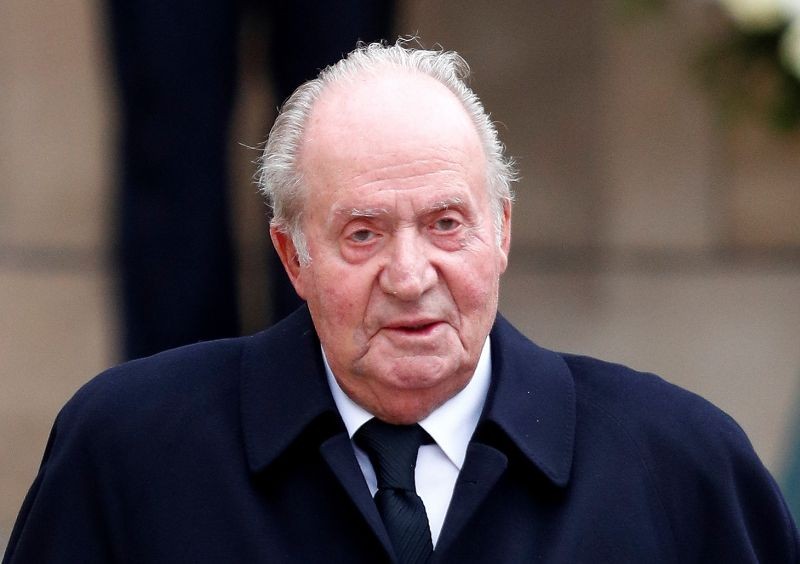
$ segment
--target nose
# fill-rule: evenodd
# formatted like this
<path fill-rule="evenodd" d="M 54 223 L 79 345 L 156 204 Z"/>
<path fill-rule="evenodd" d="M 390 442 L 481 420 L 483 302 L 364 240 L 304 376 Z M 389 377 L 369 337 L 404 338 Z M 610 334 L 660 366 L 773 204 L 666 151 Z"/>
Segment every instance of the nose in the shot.
<path fill-rule="evenodd" d="M 394 235 L 387 262 L 380 273 L 379 282 L 382 291 L 403 301 L 413 301 L 418 299 L 428 290 L 435 285 L 437 278 L 437 272 L 430 260 L 425 243 L 420 236 L 409 229 L 407 233 L 404 229 Z"/>

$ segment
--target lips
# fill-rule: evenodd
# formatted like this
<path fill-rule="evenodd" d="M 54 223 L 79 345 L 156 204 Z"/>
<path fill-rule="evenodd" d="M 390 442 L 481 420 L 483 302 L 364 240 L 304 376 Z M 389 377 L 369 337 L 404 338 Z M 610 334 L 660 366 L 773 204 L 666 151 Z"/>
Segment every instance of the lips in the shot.
<path fill-rule="evenodd" d="M 384 329 L 394 332 L 411 335 L 424 335 L 429 334 L 438 326 L 443 322 L 439 320 L 424 319 L 420 320 L 413 320 L 394 322 L 386 325 Z"/>

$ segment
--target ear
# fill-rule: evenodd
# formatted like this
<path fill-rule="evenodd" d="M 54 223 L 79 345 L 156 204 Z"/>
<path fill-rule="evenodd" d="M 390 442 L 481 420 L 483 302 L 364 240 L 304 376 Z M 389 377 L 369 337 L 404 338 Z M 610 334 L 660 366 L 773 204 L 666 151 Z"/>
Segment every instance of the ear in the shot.
<path fill-rule="evenodd" d="M 274 226 L 270 226 L 270 235 L 275 249 L 294 288 L 297 293 L 302 299 L 306 299 L 305 295 L 306 277 L 306 268 L 300 264 L 298 253 L 291 236 Z"/>
<path fill-rule="evenodd" d="M 506 200 L 503 204 L 503 221 L 502 225 L 500 246 L 501 260 L 500 269 L 501 273 L 505 272 L 508 262 L 508 256 L 510 251 L 511 237 L 511 216 L 512 206 L 511 202 Z"/>

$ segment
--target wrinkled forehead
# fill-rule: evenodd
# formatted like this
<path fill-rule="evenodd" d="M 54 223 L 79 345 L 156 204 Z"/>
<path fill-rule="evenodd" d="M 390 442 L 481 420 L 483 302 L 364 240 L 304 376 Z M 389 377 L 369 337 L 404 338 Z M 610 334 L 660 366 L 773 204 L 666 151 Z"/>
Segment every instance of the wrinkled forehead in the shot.
<path fill-rule="evenodd" d="M 458 98 L 446 87 L 435 79 L 419 72 L 402 69 L 387 69 L 382 71 L 354 76 L 326 87 L 312 109 L 300 149 L 300 165 L 306 171 L 327 161 L 344 161 L 355 158 L 367 158 L 371 155 L 399 153 L 414 148 L 429 147 L 456 154 L 477 153 L 482 156 L 481 144 L 475 126 Z"/>

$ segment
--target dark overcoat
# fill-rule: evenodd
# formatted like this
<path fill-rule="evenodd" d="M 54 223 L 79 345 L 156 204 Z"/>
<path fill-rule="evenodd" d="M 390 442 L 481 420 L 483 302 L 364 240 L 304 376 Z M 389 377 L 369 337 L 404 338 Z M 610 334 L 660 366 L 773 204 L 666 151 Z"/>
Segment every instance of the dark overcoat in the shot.
<path fill-rule="evenodd" d="M 317 334 L 305 307 L 285 321 L 255 336 L 192 345 L 114 367 L 82 387 L 57 417 L 38 476 L 24 502 L 3 562 L 9 564 L 49 563 L 380 563 L 393 561 L 390 544 L 327 386 Z M 589 358 L 555 353 L 536 346 L 499 316 L 492 330 L 492 384 L 482 417 L 469 448 L 435 552 L 434 562 L 471 563 L 788 563 L 798 561 L 798 534 L 778 489 L 735 421 L 703 399 L 653 376 Z"/>

